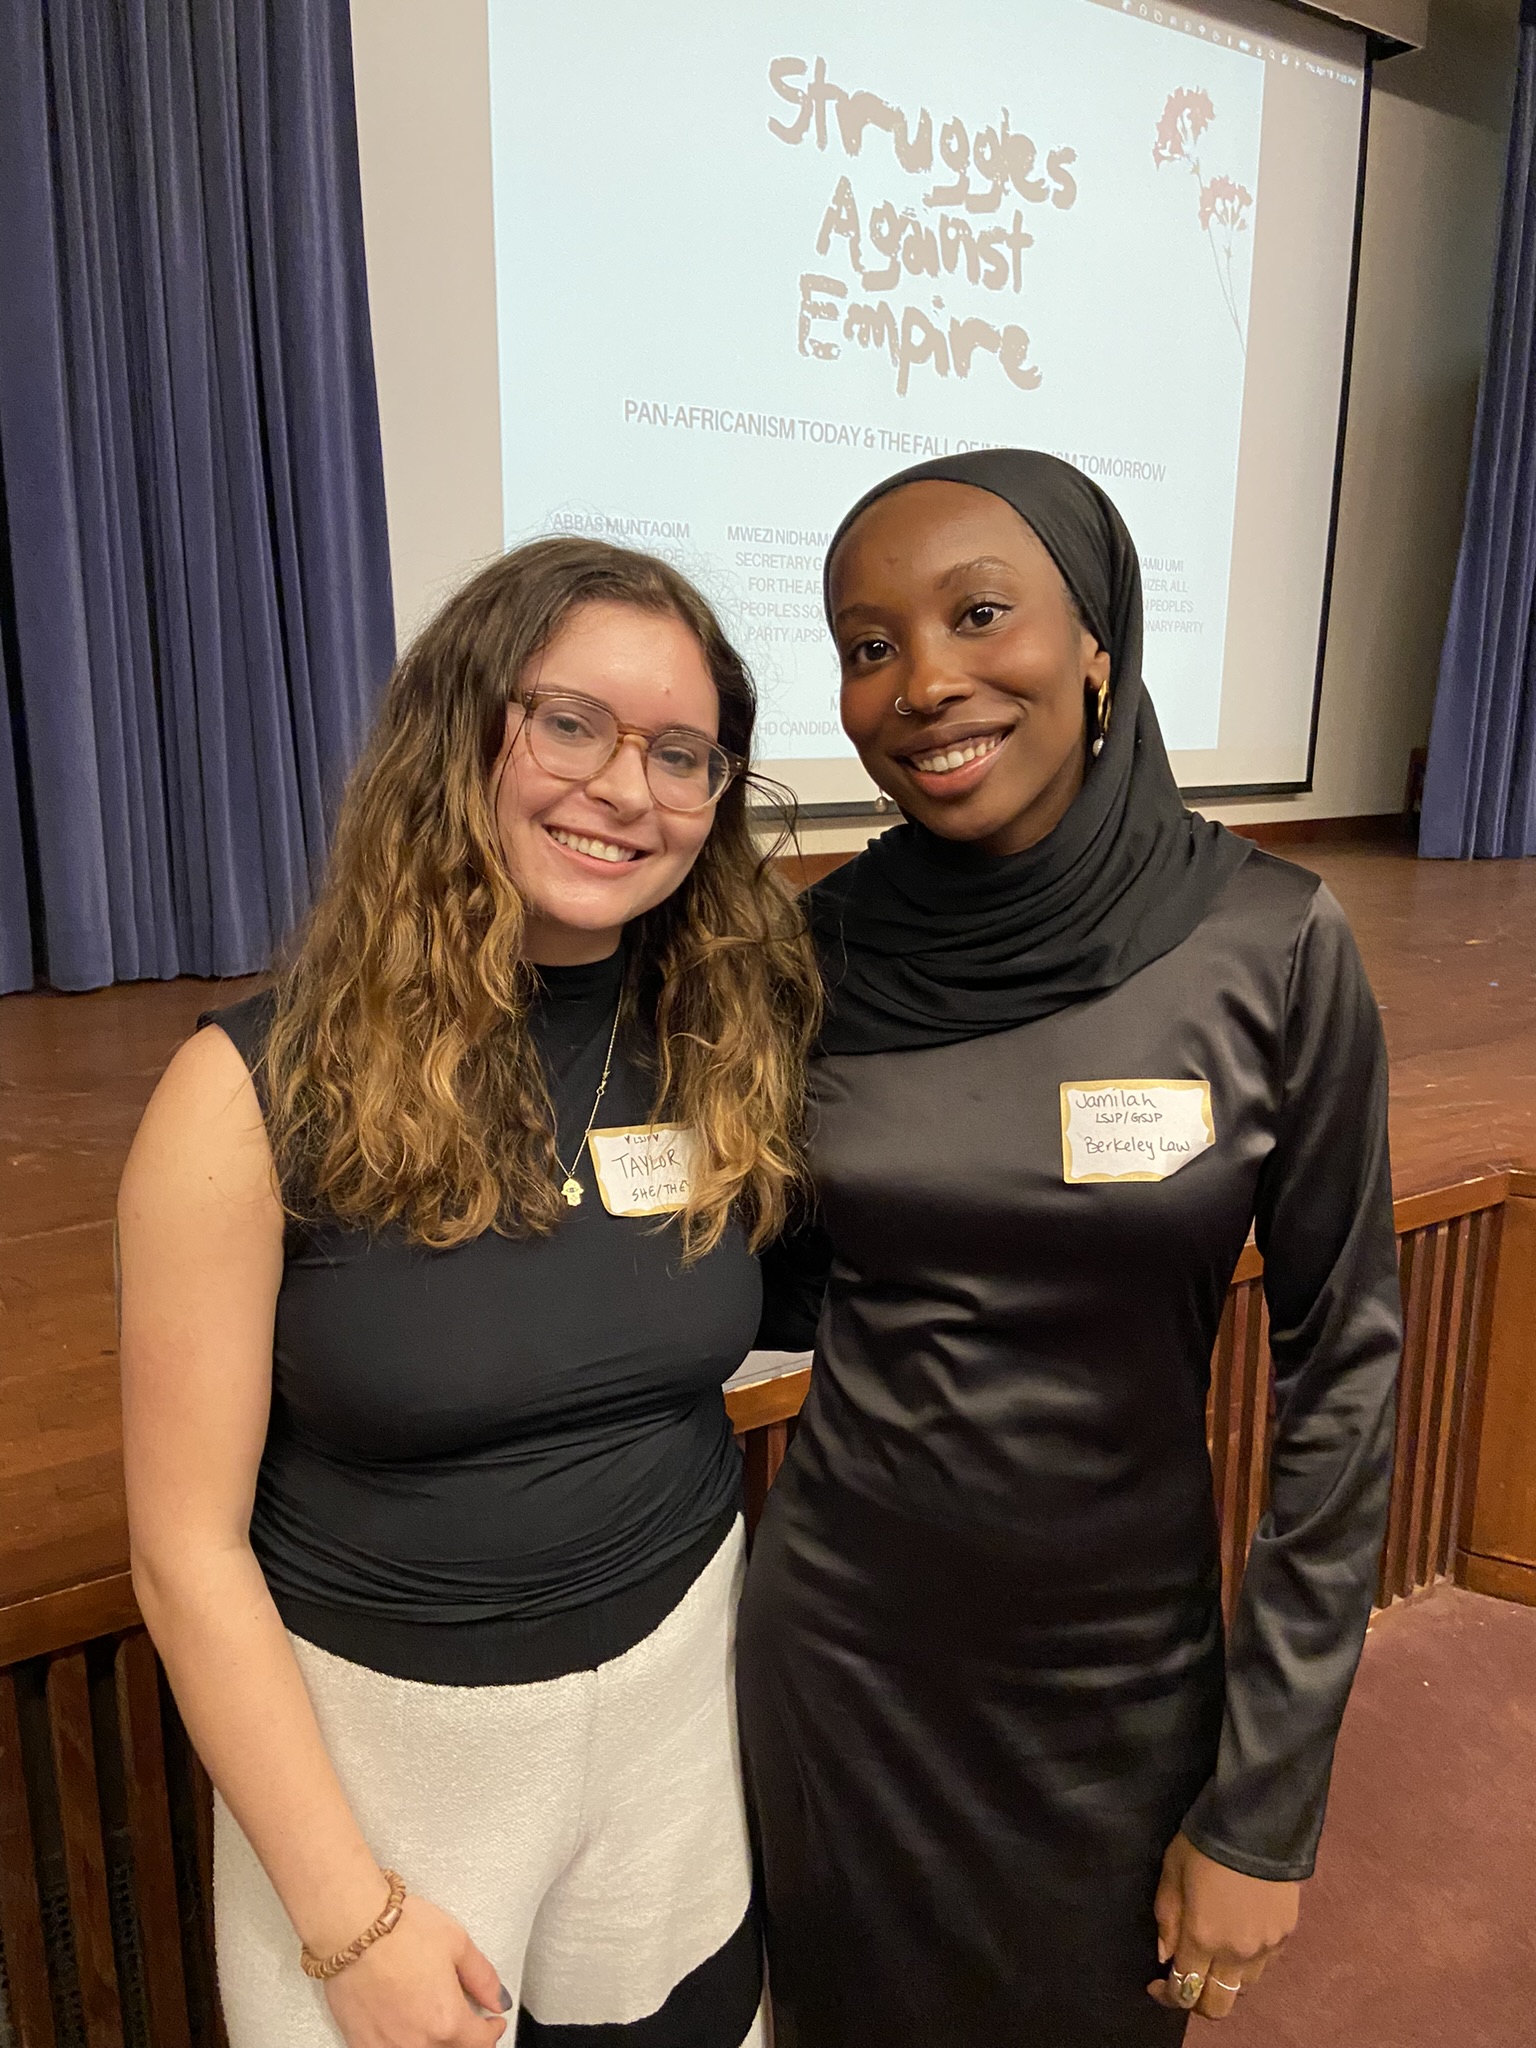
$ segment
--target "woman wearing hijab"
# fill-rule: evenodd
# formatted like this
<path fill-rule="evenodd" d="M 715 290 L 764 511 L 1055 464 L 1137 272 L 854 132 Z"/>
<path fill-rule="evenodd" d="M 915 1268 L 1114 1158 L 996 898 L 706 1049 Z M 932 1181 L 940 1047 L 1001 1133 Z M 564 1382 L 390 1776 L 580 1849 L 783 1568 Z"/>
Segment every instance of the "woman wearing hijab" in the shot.
<path fill-rule="evenodd" d="M 739 1699 L 760 1840 L 779 2040 L 795 2047 L 1168 2048 L 1192 2011 L 1220 2018 L 1292 1929 L 1321 1826 L 1333 1747 L 1368 1619 L 1388 1488 L 1400 1320 L 1386 1135 L 1386 1066 L 1377 1009 L 1340 909 L 1318 880 L 1185 811 L 1141 680 L 1141 581 L 1134 544 L 1110 500 L 1073 468 L 1038 453 L 993 451 L 905 470 L 860 501 L 833 538 L 825 581 L 849 737 L 907 820 L 812 893 L 830 1007 L 811 1083 L 820 1223 L 777 1253 L 761 1343 L 817 1346 L 809 1401 L 756 1539 L 739 1636 Z M 1204 1418 L 1210 1358 L 1230 1277 L 1251 1225 L 1264 1257 L 1276 1404 L 1269 1498 L 1226 1645 Z"/>

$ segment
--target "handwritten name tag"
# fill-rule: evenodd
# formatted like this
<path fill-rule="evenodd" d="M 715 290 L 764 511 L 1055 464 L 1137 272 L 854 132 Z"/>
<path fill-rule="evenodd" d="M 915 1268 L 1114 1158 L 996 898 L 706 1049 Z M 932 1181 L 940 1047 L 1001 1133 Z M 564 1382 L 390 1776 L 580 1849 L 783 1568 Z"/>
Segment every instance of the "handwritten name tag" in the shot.
<path fill-rule="evenodd" d="M 1068 1183 L 1164 1179 L 1215 1144 L 1209 1082 L 1148 1079 L 1062 1083 L 1060 1091 L 1064 1178 Z"/>
<path fill-rule="evenodd" d="M 689 1197 L 696 1136 L 692 1131 L 677 1124 L 593 1130 L 587 1139 L 602 1201 L 611 1215 L 636 1217 L 680 1211 Z"/>

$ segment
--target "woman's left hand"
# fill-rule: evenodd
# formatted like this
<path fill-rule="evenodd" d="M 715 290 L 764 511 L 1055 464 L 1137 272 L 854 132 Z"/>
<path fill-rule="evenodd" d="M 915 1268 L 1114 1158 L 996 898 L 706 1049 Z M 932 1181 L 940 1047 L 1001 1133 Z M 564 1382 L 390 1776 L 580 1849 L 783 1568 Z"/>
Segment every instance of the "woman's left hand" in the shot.
<path fill-rule="evenodd" d="M 1207 1857 L 1180 1832 L 1166 1851 L 1155 1902 L 1160 1960 L 1173 1964 L 1169 1977 L 1155 1979 L 1147 1988 L 1158 2003 L 1213 2019 L 1223 2018 L 1233 2009 L 1239 1990 L 1252 1985 L 1295 1927 L 1301 1903 L 1298 1881 L 1268 1881 L 1247 1876 Z"/>

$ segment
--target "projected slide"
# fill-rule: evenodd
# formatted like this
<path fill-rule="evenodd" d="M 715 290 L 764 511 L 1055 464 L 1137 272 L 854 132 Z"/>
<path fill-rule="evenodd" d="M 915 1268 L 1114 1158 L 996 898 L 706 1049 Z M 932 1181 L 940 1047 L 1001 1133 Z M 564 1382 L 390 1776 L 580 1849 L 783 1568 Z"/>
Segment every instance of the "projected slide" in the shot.
<path fill-rule="evenodd" d="M 837 674 L 819 601 L 822 551 L 838 516 L 863 489 L 903 463 L 984 445 L 1027 445 L 1056 451 L 1104 483 L 1124 511 L 1141 549 L 1147 599 L 1146 672 L 1172 749 L 1213 758 L 1220 742 L 1257 238 L 1266 217 L 1265 95 L 1283 53 L 1212 18 L 1087 0 L 967 0 L 855 10 L 780 0 L 742 11 L 690 3 L 553 10 L 491 0 L 491 51 L 505 519 L 508 544 L 547 530 L 603 534 L 669 555 L 705 586 L 750 659 L 763 696 L 760 753 L 811 799 L 864 794 L 837 722 Z"/>

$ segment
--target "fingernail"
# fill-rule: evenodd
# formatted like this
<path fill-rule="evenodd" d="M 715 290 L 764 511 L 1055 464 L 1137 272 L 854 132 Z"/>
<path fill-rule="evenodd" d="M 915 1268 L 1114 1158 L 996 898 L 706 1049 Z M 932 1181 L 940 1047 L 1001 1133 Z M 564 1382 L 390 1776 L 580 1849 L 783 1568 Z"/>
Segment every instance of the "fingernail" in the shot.
<path fill-rule="evenodd" d="M 504 2013 L 509 2012 L 513 2005 L 513 1996 L 504 1984 L 499 1987 L 500 1992 L 499 2003 L 499 2010 Z"/>
<path fill-rule="evenodd" d="M 1166 1965 L 1170 1959 L 1172 1951 L 1166 1943 L 1160 1940 L 1158 1944 L 1158 1957 L 1160 1963 Z"/>

